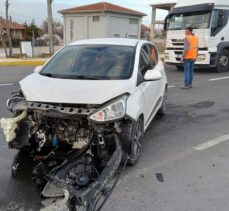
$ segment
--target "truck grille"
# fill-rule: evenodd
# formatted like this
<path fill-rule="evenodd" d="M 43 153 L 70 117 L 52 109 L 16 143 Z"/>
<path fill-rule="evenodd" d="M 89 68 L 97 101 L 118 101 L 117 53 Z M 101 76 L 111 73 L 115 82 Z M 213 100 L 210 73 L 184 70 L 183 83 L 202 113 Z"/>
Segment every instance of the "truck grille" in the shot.
<path fill-rule="evenodd" d="M 176 46 L 180 46 L 178 47 L 183 46 L 184 46 L 184 39 L 171 39 L 172 43 L 172 45 L 176 47 Z"/>

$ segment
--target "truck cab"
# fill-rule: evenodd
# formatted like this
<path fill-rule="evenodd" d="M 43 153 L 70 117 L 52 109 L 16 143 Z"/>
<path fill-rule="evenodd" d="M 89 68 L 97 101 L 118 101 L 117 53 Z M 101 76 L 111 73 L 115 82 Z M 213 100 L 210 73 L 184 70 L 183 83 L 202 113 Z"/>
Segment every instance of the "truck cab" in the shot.
<path fill-rule="evenodd" d="M 166 44 L 165 57 L 165 63 L 175 65 L 179 68 L 183 67 L 180 61 L 183 52 L 185 33 L 185 28 L 191 26 L 194 30 L 194 34 L 198 35 L 199 41 L 199 45 L 198 56 L 194 67 L 205 67 L 209 68 L 211 67 L 215 68 L 219 72 L 229 71 L 229 25 L 228 21 L 229 15 L 229 1 L 223 0 L 213 0 L 209 1 L 205 0 L 193 0 L 189 2 L 180 0 L 166 18 L 164 27 L 167 32 Z"/>

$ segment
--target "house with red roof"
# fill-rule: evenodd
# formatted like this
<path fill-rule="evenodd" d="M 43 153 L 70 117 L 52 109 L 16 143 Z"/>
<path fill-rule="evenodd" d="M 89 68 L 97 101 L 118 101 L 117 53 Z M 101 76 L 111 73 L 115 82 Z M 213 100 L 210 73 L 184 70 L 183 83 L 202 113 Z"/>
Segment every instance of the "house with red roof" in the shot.
<path fill-rule="evenodd" d="M 8 21 L 3 19 L 0 19 L 0 30 L 2 29 L 6 31 L 7 27 L 8 24 L 10 29 L 10 30 L 12 37 L 12 38 L 16 39 L 20 39 L 20 40 L 24 39 L 25 35 L 26 35 L 25 30 L 26 30 L 25 26 L 17 23 L 13 21 L 9 20 Z"/>
<path fill-rule="evenodd" d="M 98 3 L 87 5 L 66 9 L 59 11 L 63 16 L 64 20 L 64 37 L 65 45 L 73 41 L 83 39 L 108 37 L 112 38 L 116 37 L 125 38 L 134 38 L 139 39 L 141 36 L 141 25 L 142 17 L 147 15 L 144 13 L 120 6 L 105 2 Z"/>

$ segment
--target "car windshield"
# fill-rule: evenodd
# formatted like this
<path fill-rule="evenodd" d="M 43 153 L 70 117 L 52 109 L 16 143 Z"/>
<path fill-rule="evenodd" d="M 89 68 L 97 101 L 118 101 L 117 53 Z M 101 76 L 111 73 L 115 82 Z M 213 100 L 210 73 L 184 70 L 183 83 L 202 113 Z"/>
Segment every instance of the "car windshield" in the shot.
<path fill-rule="evenodd" d="M 179 30 L 184 29 L 189 26 L 193 27 L 195 29 L 206 29 L 210 27 L 211 12 L 210 11 L 206 11 L 204 12 L 189 13 L 177 14 L 173 14 L 170 19 L 168 30 Z"/>
<path fill-rule="evenodd" d="M 127 79 L 131 77 L 133 70 L 133 66 L 134 54 L 135 52 L 134 47 L 128 46 L 106 45 L 72 45 L 64 48 L 52 59 L 48 63 L 42 70 L 40 74 L 50 77 L 61 78 L 78 79 L 101 80 L 114 80 Z"/>

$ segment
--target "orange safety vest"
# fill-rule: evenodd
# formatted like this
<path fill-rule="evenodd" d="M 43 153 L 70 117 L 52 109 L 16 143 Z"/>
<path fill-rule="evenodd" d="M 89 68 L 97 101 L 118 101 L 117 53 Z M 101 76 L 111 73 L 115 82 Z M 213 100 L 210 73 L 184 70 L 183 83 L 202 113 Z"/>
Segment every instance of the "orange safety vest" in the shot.
<path fill-rule="evenodd" d="M 189 47 L 187 51 L 184 56 L 184 59 L 191 59 L 196 60 L 198 52 L 198 37 L 194 35 L 187 35 L 186 37 L 187 41 L 188 39 Z"/>
<path fill-rule="evenodd" d="M 157 58 L 156 53 L 154 48 L 153 47 L 151 53 L 151 57 L 153 60 L 154 64 L 157 64 L 158 60 L 157 62 Z"/>

